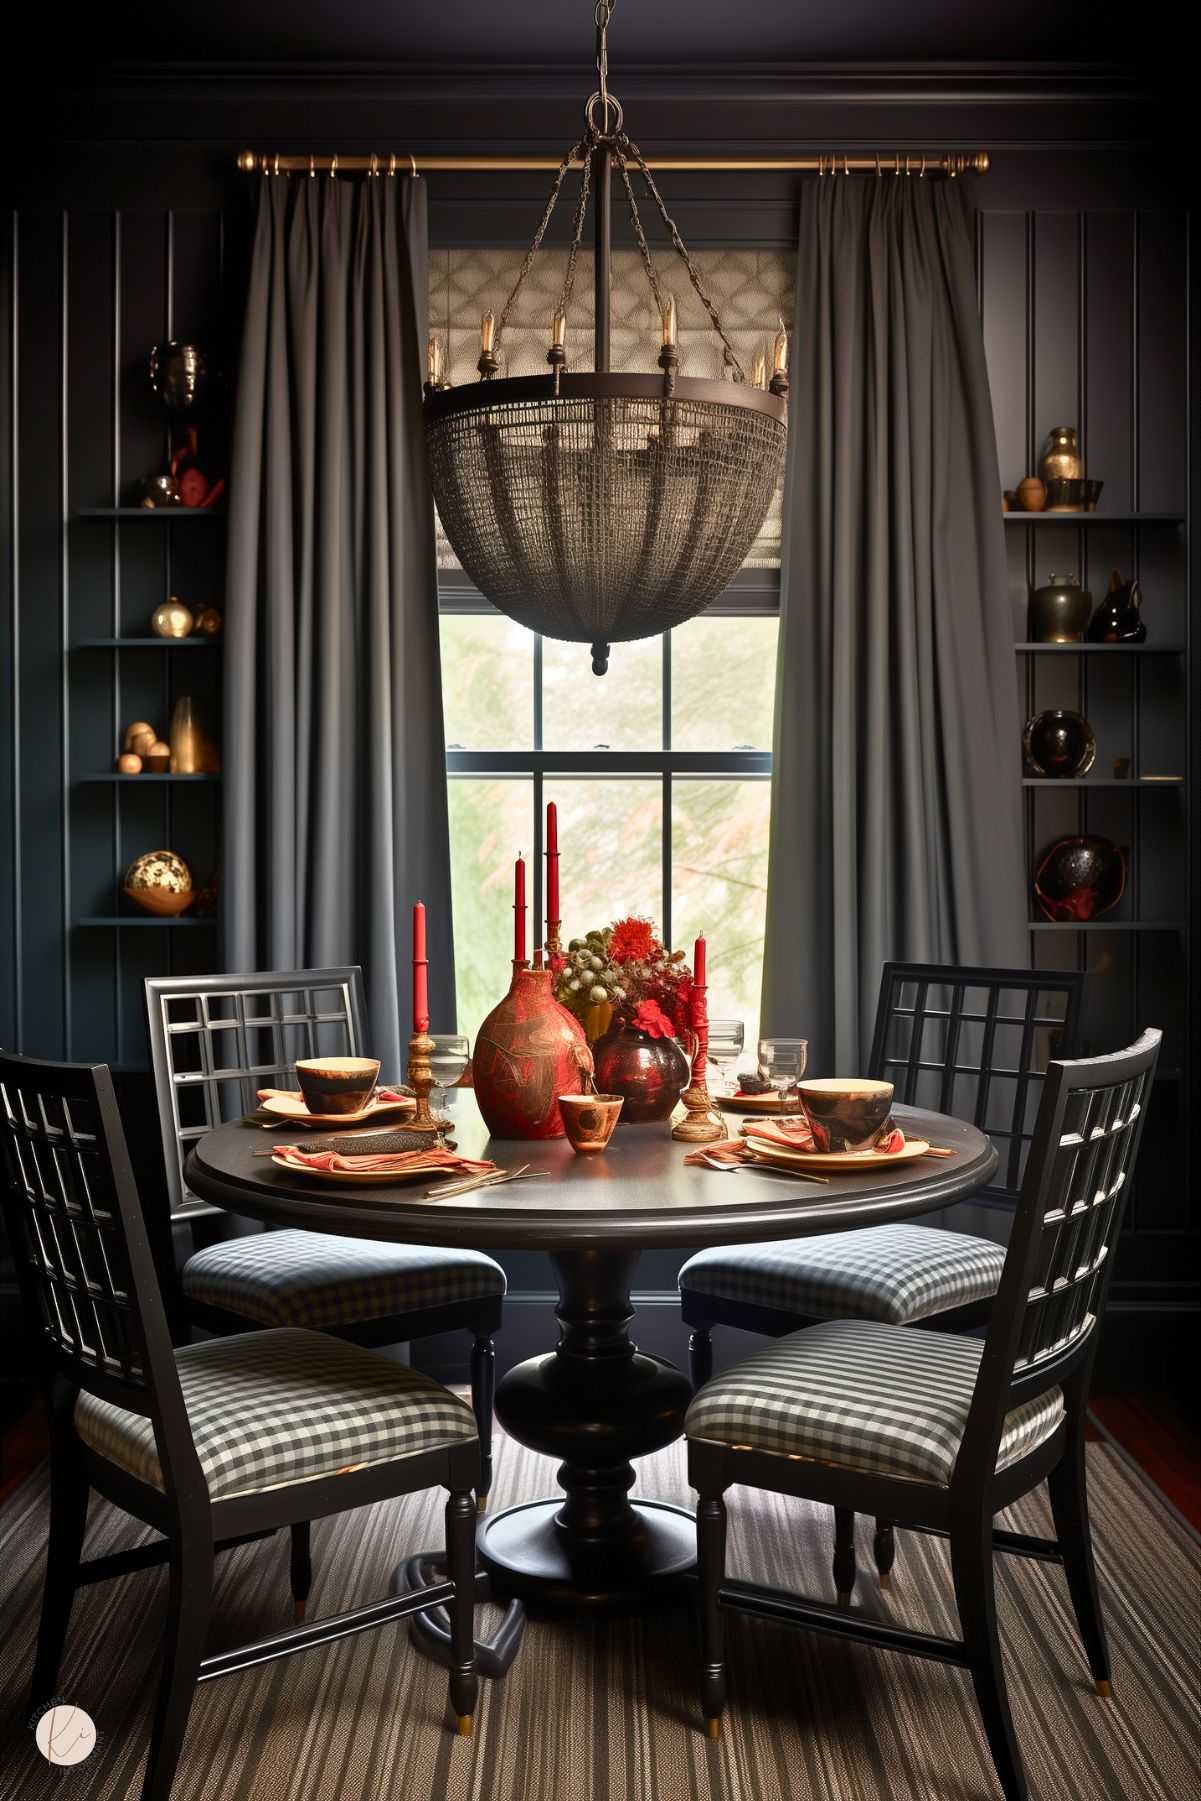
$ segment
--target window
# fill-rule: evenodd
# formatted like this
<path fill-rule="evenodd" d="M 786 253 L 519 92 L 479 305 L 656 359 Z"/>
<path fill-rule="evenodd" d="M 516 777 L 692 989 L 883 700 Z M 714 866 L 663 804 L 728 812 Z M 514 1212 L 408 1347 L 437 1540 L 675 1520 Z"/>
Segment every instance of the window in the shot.
<path fill-rule="evenodd" d="M 655 918 L 669 944 L 688 949 L 702 930 L 709 941 L 710 1016 L 741 1018 L 751 1046 L 757 1033 L 765 912 L 777 620 L 775 587 L 762 578 L 730 592 L 717 608 L 661 638 L 614 646 L 608 675 L 593 677 L 587 647 L 537 637 L 485 605 L 457 579 L 443 592 L 441 624 L 459 1029 L 471 1034 L 500 996 L 512 951 L 512 865 L 519 851 L 529 860 L 531 946 L 541 938 L 545 804 L 553 799 L 559 808 L 563 931 L 568 938 L 631 910 Z"/>
<path fill-rule="evenodd" d="M 688 949 L 702 929 L 709 940 L 710 1017 L 740 1017 L 752 1048 L 757 1035 L 764 927 L 778 598 L 780 509 L 778 496 L 739 579 L 708 612 L 664 637 L 613 647 L 608 675 L 593 677 L 587 647 L 536 637 L 496 612 L 472 589 L 439 531 L 443 692 L 448 763 L 458 1028 L 472 1035 L 501 994 L 512 952 L 512 864 L 519 851 L 528 858 L 531 944 L 541 938 L 544 914 L 542 836 L 547 800 L 559 805 L 563 928 L 568 938 L 630 910 L 653 916 L 669 944 Z M 499 310 L 522 262 L 520 249 L 437 250 L 430 258 L 429 329 L 443 339 L 451 380 L 474 380 L 482 313 Z M 793 312 L 794 255 L 742 248 L 695 257 L 745 366 Z M 500 347 L 504 375 L 542 371 L 563 271 L 561 250 L 536 256 Z M 651 368 L 658 349 L 658 322 L 636 251 L 614 253 L 613 367 Z M 720 375 L 719 348 L 698 300 L 675 273 L 683 373 Z M 566 342 L 570 363 L 591 367 L 592 289 L 589 252 L 582 252 Z M 671 255 L 655 250 L 666 278 Z"/>

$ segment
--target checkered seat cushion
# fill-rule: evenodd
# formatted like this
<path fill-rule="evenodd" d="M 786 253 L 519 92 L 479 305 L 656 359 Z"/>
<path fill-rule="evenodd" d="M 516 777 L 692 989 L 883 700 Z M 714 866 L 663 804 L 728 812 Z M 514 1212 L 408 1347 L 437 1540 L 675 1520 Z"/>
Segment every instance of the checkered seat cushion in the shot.
<path fill-rule="evenodd" d="M 898 1224 L 811 1238 L 708 1249 L 697 1254 L 680 1270 L 679 1289 L 813 1319 L 852 1318 L 902 1325 L 995 1295 L 1004 1261 L 1004 1248 L 987 1240 L 918 1225 Z"/>
<path fill-rule="evenodd" d="M 317 1479 L 351 1467 L 388 1462 L 476 1436 L 476 1422 L 469 1407 L 437 1383 L 374 1352 L 322 1334 L 299 1330 L 276 1330 L 222 1338 L 177 1349 L 176 1362 L 193 1440 L 212 1500 L 224 1499 Z M 165 1488 L 150 1420 L 82 1392 L 75 1406 L 75 1424 L 80 1436 L 93 1450 L 140 1481 L 160 1490 Z"/>
<path fill-rule="evenodd" d="M 963 1436 L 983 1349 L 983 1340 L 868 1321 L 836 1320 L 821 1323 L 780 1339 L 721 1373 L 699 1391 L 688 1409 L 685 1428 L 688 1437 L 862 1470 L 884 1476 L 948 1486 Z M 1061 1391 L 1055 1387 L 1012 1410 L 1004 1420 L 997 1463 L 998 1471 L 1034 1449 L 1055 1430 L 1065 1411 Z"/>
<path fill-rule="evenodd" d="M 189 1257 L 181 1279 L 186 1297 L 270 1326 L 325 1329 L 505 1294 L 506 1282 L 502 1267 L 484 1254 L 468 1250 L 390 1244 L 285 1229 L 215 1243 Z"/>

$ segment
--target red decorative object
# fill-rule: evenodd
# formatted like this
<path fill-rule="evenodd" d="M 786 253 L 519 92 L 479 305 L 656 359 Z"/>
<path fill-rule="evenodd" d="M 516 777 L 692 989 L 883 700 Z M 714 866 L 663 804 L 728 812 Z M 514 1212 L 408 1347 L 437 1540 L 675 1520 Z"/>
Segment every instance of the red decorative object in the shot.
<path fill-rule="evenodd" d="M 615 963 L 648 963 L 662 953 L 662 948 L 655 936 L 651 922 L 641 917 L 629 917 L 614 922 L 607 947 L 609 958 Z"/>
<path fill-rule="evenodd" d="M 691 990 L 692 1023 L 695 1046 L 689 1084 L 682 1097 L 687 1112 L 685 1118 L 673 1127 L 672 1137 L 685 1142 L 710 1143 L 725 1140 L 726 1132 L 719 1113 L 714 1107 L 707 1089 L 707 1070 L 709 1031 L 707 1004 L 707 985 L 698 979 L 705 973 L 705 942 L 703 937 L 696 940 L 694 978 Z"/>
<path fill-rule="evenodd" d="M 482 1023 L 475 1042 L 472 1066 L 476 1098 L 491 1135 L 500 1138 L 548 1139 L 565 1136 L 557 1096 L 582 1091 L 582 1072 L 592 1070 L 593 1062 L 581 1024 L 552 998 L 552 971 L 515 965 L 510 991 Z"/>
<path fill-rule="evenodd" d="M 546 811 L 547 914 L 548 928 L 548 942 L 552 935 L 549 930 L 551 923 L 557 924 L 561 921 L 559 887 L 559 855 L 557 825 L 557 805 L 552 801 L 547 804 Z"/>
<path fill-rule="evenodd" d="M 616 1022 L 594 1047 L 596 1088 L 602 1093 L 622 1096 L 625 1102 L 619 1123 L 649 1123 L 668 1119 L 689 1082 L 691 1072 L 688 1054 L 675 1036 L 652 1036 L 633 1025 Z"/>
<path fill-rule="evenodd" d="M 694 972 L 693 979 L 695 987 L 704 990 L 707 985 L 707 949 L 705 937 L 701 935 L 695 940 L 694 949 Z"/>
<path fill-rule="evenodd" d="M 522 963 L 526 957 L 526 900 L 525 867 L 524 860 L 520 855 L 515 862 L 514 937 L 514 960 Z"/>
<path fill-rule="evenodd" d="M 639 1003 L 634 1010 L 632 1024 L 634 1028 L 645 1033 L 651 1038 L 676 1037 L 672 1022 L 654 999 L 648 999 Z"/>
<path fill-rule="evenodd" d="M 416 1034 L 428 1033 L 429 1025 L 428 984 L 428 966 L 426 936 L 426 918 L 424 904 L 418 901 L 413 907 L 413 1029 Z"/>
<path fill-rule="evenodd" d="M 1046 852 L 1039 865 L 1033 884 L 1035 900 L 1044 917 L 1055 922 L 1078 922 L 1087 921 L 1109 910 L 1122 898 L 1127 881 L 1128 863 L 1125 851 L 1115 843 L 1103 837 L 1082 835 L 1062 838 Z"/>
<path fill-rule="evenodd" d="M 177 447 L 170 461 L 170 474 L 174 479 L 179 502 L 190 508 L 211 507 L 225 490 L 224 477 L 213 483 L 197 465 L 198 447 L 198 434 L 195 427 L 187 427 L 184 443 Z"/>

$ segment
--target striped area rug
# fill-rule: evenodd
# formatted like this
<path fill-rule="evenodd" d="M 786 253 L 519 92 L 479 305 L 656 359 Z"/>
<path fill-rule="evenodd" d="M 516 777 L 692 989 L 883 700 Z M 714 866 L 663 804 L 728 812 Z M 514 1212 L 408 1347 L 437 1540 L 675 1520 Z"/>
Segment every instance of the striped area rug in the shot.
<path fill-rule="evenodd" d="M 173 1801 L 802 1801 L 998 1801 L 999 1794 L 964 1673 L 744 1618 L 730 1617 L 731 1702 L 723 1741 L 710 1745 L 698 1729 L 694 1636 L 687 1611 L 605 1622 L 532 1622 L 516 1665 L 504 1682 L 484 1685 L 474 1740 L 457 1740 L 447 1726 L 445 1673 L 412 1651 L 403 1625 L 204 1686 L 196 1697 Z M 996 1560 L 1010 1690 L 1035 1801 L 1183 1801 L 1197 1792 L 1197 1549 L 1189 1535 L 1107 1444 L 1088 1447 L 1094 1524 L 1114 1657 L 1115 1700 L 1094 1696 L 1059 1570 L 1011 1558 Z M 152 1571 L 82 1591 L 76 1600 L 60 1691 L 92 1713 L 101 1741 L 86 1765 L 56 1774 L 41 1760 L 21 1719 L 39 1596 L 46 1491 L 34 1478 L 0 1515 L 0 1565 L 6 1624 L 0 1711 L 0 1796 L 13 1801 L 120 1801 L 138 1794 L 165 1595 L 166 1572 Z M 385 1593 L 389 1570 L 407 1552 L 438 1543 L 441 1504 L 430 1495 L 323 1522 L 314 1531 L 317 1574 L 309 1617 Z M 735 1489 L 731 1496 L 731 1570 L 828 1596 L 831 1520 L 827 1510 Z M 211 1647 L 247 1640 L 289 1622 L 286 1534 L 221 1558 Z M 945 1547 L 938 1541 L 901 1533 L 892 1595 L 861 1574 L 857 1603 L 940 1633 L 956 1630 Z M 501 1439 L 494 1506 L 550 1491 L 553 1465 Z M 682 1445 L 640 1465 L 643 1492 L 686 1502 Z M 130 1521 L 95 1503 L 87 1548 L 94 1553 L 135 1542 Z M 1049 1512 L 1038 1494 L 1012 1513 L 1019 1528 L 1048 1532 Z M 861 1566 L 870 1571 L 870 1522 L 860 1522 Z"/>

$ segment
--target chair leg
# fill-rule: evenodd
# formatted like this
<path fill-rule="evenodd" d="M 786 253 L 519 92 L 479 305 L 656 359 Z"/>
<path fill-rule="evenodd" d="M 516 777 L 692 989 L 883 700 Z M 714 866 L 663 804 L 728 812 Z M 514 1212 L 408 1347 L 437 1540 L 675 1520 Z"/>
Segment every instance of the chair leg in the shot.
<path fill-rule="evenodd" d="M 194 1530 L 186 1537 L 180 1532 L 172 1539 L 168 1611 L 161 1677 L 156 1699 L 141 1801 L 168 1801 L 175 1777 L 203 1651 L 211 1603 L 213 1552 L 211 1537 L 202 1539 Z"/>
<path fill-rule="evenodd" d="M 290 1586 L 294 1604 L 294 1618 L 297 1623 L 303 1622 L 312 1582 L 311 1537 L 311 1526 L 309 1521 L 294 1522 L 291 1529 Z"/>
<path fill-rule="evenodd" d="M 690 1334 L 689 1345 L 689 1374 L 694 1391 L 698 1390 L 711 1379 L 713 1372 L 713 1349 L 711 1333 L 708 1328 L 694 1327 Z"/>
<path fill-rule="evenodd" d="M 445 1511 L 448 1577 L 456 1586 L 451 1608 L 449 1697 L 459 1736 L 470 1736 L 479 1687 L 475 1657 L 474 1626 L 476 1508 L 470 1491 L 449 1493 Z"/>
<path fill-rule="evenodd" d="M 1055 1530 L 1063 1557 L 1070 1596 L 1086 1654 L 1098 1693 L 1106 1697 L 1111 1694 L 1111 1668 L 1093 1557 L 1087 1496 L 1082 1409 L 1077 1423 L 1073 1420 L 1065 1453 L 1047 1479 Z"/>
<path fill-rule="evenodd" d="M 697 1513 L 698 1589 L 702 1664 L 701 1671 L 701 1702 L 706 1736 L 714 1740 L 720 1736 L 720 1724 L 727 1697 L 724 1651 L 724 1624 L 719 1603 L 719 1593 L 725 1572 L 727 1510 L 723 1497 L 717 1496 L 700 1497 Z"/>
<path fill-rule="evenodd" d="M 851 1509 L 835 1507 L 834 1511 L 835 1529 L 835 1544 L 833 1562 L 833 1571 L 837 1598 L 839 1606 L 850 1606 L 856 1580 L 855 1529 L 855 1513 Z"/>
<path fill-rule="evenodd" d="M 1006 1801 L 1027 1801 L 1027 1783 L 1008 1701 L 997 1622 L 993 1573 L 992 1520 L 981 1515 L 964 1526 L 952 1523 L 950 1543 L 954 1590 L 968 1666 L 992 1757 Z"/>
<path fill-rule="evenodd" d="M 480 1447 L 481 1470 L 477 1494 L 477 1509 L 483 1512 L 493 1476 L 492 1454 L 493 1412 L 495 1386 L 495 1348 L 491 1336 L 481 1334 L 474 1337 L 470 1359 L 472 1406 L 476 1418 Z"/>
<path fill-rule="evenodd" d="M 891 1574 L 895 1558 L 895 1536 L 893 1522 L 877 1519 L 873 1543 L 873 1552 L 878 1574 L 880 1588 L 886 1592 L 891 1588 Z"/>
<path fill-rule="evenodd" d="M 43 1598 L 30 1697 L 31 1712 L 48 1699 L 55 1691 L 72 1608 L 88 1511 L 89 1487 L 72 1446 L 56 1450 L 52 1458 L 49 1533 Z"/>

